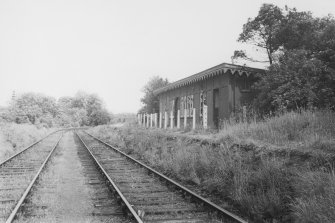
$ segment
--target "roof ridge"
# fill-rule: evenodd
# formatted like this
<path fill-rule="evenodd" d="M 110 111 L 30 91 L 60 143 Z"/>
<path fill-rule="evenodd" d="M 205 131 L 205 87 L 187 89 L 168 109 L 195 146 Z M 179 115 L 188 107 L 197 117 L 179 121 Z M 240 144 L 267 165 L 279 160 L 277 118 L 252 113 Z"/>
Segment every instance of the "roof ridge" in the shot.
<path fill-rule="evenodd" d="M 200 79 L 207 78 L 206 74 L 211 74 L 218 71 L 223 70 L 225 74 L 229 69 L 232 73 L 234 73 L 238 70 L 242 71 L 241 72 L 237 72 L 241 75 L 245 72 L 248 76 L 250 73 L 259 72 L 264 72 L 264 69 L 262 69 L 250 67 L 238 65 L 226 63 L 222 63 L 220 64 L 189 76 L 176 81 L 169 84 L 161 88 L 155 90 L 153 94 L 158 94 L 171 89 L 181 87 L 181 85 L 183 85 L 187 84 L 192 81 L 197 81 Z M 231 71 L 234 70 L 234 72 Z"/>

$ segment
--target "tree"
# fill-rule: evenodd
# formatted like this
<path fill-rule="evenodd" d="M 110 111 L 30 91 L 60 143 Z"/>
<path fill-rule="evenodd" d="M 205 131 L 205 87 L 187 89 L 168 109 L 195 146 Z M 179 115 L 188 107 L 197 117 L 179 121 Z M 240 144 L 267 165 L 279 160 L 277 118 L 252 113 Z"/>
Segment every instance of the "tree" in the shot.
<path fill-rule="evenodd" d="M 253 19 L 249 19 L 247 23 L 243 25 L 243 31 L 240 35 L 238 41 L 254 44 L 258 47 L 265 49 L 270 64 L 269 69 L 265 74 L 259 77 L 259 81 L 253 86 L 260 92 L 254 103 L 258 109 L 264 112 L 275 111 L 283 109 L 293 109 L 313 107 L 321 108 L 334 106 L 335 100 L 335 80 L 334 76 L 335 62 L 335 20 L 331 15 L 321 18 L 314 18 L 311 12 L 300 12 L 295 9 L 287 8 L 281 9 L 271 4 L 263 4 L 257 16 Z M 234 52 L 234 58 L 242 58 L 252 61 L 256 61 L 247 56 L 245 52 L 238 50 Z"/>
<path fill-rule="evenodd" d="M 42 94 L 30 93 L 25 93 L 18 97 L 11 105 L 9 109 L 12 113 L 14 117 L 15 122 L 20 123 L 30 122 L 32 124 L 45 123 L 52 126 L 52 119 L 58 114 L 58 110 L 56 104 L 56 100 L 53 98 Z"/>
<path fill-rule="evenodd" d="M 24 93 L 11 102 L 10 106 L 7 108 L 0 109 L 0 120 L 19 123 L 30 123 L 35 125 L 39 125 L 41 124 L 50 127 L 55 126 L 74 127 L 90 125 L 92 126 L 106 124 L 110 121 L 110 113 L 107 111 L 101 98 L 94 94 L 88 94 L 84 92 L 79 92 L 73 97 L 60 97 L 57 102 L 54 98 L 42 94 L 30 93 Z"/>
<path fill-rule="evenodd" d="M 321 18 L 314 18 L 311 12 L 299 12 L 295 9 L 287 9 L 287 14 L 284 18 L 281 27 L 280 32 L 278 32 L 278 40 L 282 43 L 283 49 L 290 50 L 301 49 L 309 51 L 310 57 L 317 58 L 324 62 L 329 66 L 335 69 L 335 21 L 333 16 L 329 15 L 325 17 Z"/>
<path fill-rule="evenodd" d="M 67 123 L 70 119 L 70 122 L 75 126 L 81 126 L 88 125 L 93 126 L 103 124 L 107 124 L 110 120 L 110 115 L 106 109 L 105 110 L 104 104 L 102 100 L 98 95 L 85 93 L 86 92 L 79 92 L 73 97 L 63 97 L 58 100 L 59 109 L 62 114 L 59 118 L 63 125 L 67 125 L 66 121 Z M 69 118 L 65 117 L 68 116 Z"/>
<path fill-rule="evenodd" d="M 141 99 L 141 101 L 144 105 L 140 110 L 140 112 L 147 113 L 151 113 L 158 112 L 159 108 L 159 102 L 158 98 L 153 92 L 158 89 L 165 86 L 169 83 L 167 79 L 164 79 L 158 76 L 153 76 L 149 81 L 144 87 L 143 89 L 144 95 Z"/>
<path fill-rule="evenodd" d="M 243 25 L 243 30 L 238 39 L 238 41 L 254 45 L 258 48 L 264 49 L 268 58 L 268 61 L 259 61 L 247 56 L 246 52 L 241 50 L 236 50 L 232 58 L 236 59 L 240 58 L 254 62 L 269 62 L 271 64 L 277 60 L 284 51 L 300 49 L 305 50 L 313 57 L 320 59 L 329 66 L 335 69 L 335 42 L 334 38 L 335 34 L 335 21 L 332 15 L 321 18 L 317 18 L 313 17 L 312 13 L 308 11 L 299 12 L 295 8 L 291 9 L 286 6 L 284 10 L 271 4 L 263 4 L 257 16 L 253 19 L 249 18 L 247 23 Z"/>
<path fill-rule="evenodd" d="M 106 124 L 111 120 L 111 117 L 107 110 L 103 109 L 99 110 L 96 110 L 92 112 L 90 119 L 90 124 L 93 126 L 101 125 Z"/>
<path fill-rule="evenodd" d="M 238 39 L 239 42 L 249 43 L 254 45 L 259 48 L 263 49 L 267 52 L 268 61 L 258 61 L 248 56 L 244 51 L 238 50 L 234 52 L 233 58 L 241 58 L 256 62 L 268 62 L 272 65 L 274 58 L 274 53 L 278 50 L 281 45 L 277 38 L 278 34 L 280 30 L 282 21 L 284 16 L 282 10 L 278 7 L 272 4 L 263 4 L 260 9 L 258 15 L 253 19 L 249 18 L 246 24 L 243 25 L 243 31 L 240 35 Z"/>
<path fill-rule="evenodd" d="M 288 50 L 297 49 L 311 49 L 316 39 L 315 35 L 316 33 L 315 31 L 318 27 L 317 21 L 313 17 L 311 12 L 298 12 L 295 8 L 291 9 L 286 6 L 286 15 L 282 19 L 280 30 L 277 33 L 277 38 L 279 42 L 280 42 L 284 49 Z"/>
<path fill-rule="evenodd" d="M 320 60 L 316 58 L 311 58 L 308 51 L 304 50 L 293 50 L 285 52 L 280 58 L 279 62 L 271 65 L 266 73 L 256 85 L 256 87 L 260 92 L 255 102 L 256 107 L 263 112 L 283 110 L 295 110 L 301 108 L 319 107 L 318 108 L 330 107 L 335 105 L 335 71 Z"/>
<path fill-rule="evenodd" d="M 335 69 L 335 21 L 333 17 L 334 16 L 329 15 L 328 17 L 323 17 L 325 18 L 318 19 L 318 26 L 319 28 L 315 31 L 316 33 L 316 40 L 314 45 L 313 46 L 312 50 L 315 56 L 316 57 L 321 60 L 325 62 L 328 66 L 334 69 Z"/>

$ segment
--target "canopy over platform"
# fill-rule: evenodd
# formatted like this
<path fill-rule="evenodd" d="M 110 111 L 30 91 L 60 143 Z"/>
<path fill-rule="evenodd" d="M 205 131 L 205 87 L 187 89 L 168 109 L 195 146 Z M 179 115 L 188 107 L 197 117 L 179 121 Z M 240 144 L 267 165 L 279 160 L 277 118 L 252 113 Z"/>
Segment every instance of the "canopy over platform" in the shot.
<path fill-rule="evenodd" d="M 237 65 L 227 63 L 223 63 L 218 65 L 198 73 L 180 80 L 176 81 L 154 91 L 154 94 L 157 95 L 164 92 L 184 86 L 191 84 L 198 81 L 201 81 L 214 76 L 224 74 L 228 72 L 228 71 L 232 74 L 239 75 L 241 76 L 245 74 L 248 78 L 251 74 L 254 74 L 252 75 L 264 73 L 265 70 L 261 69 Z"/>

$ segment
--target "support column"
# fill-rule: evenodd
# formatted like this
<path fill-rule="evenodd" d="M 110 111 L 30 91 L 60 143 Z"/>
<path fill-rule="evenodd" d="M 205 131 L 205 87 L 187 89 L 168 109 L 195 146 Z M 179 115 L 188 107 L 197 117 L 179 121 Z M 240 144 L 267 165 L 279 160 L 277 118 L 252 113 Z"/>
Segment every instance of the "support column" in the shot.
<path fill-rule="evenodd" d="M 185 109 L 184 112 L 184 130 L 187 126 L 187 109 Z"/>
<path fill-rule="evenodd" d="M 149 114 L 145 115 L 147 116 L 147 128 L 149 128 L 149 123 L 150 125 L 149 120 Z"/>
<path fill-rule="evenodd" d="M 172 130 L 174 126 L 174 122 L 173 111 L 171 111 L 170 116 L 170 127 Z"/>
<path fill-rule="evenodd" d="M 192 128 L 195 129 L 196 125 L 196 110 L 197 109 L 193 108 L 193 123 Z"/>
<path fill-rule="evenodd" d="M 158 113 L 156 113 L 154 114 L 155 118 L 155 127 L 158 128 Z"/>
<path fill-rule="evenodd" d="M 166 111 L 165 113 L 164 126 L 165 129 L 167 129 L 168 119 L 168 115 Z"/>
<path fill-rule="evenodd" d="M 162 120 L 163 113 L 161 111 L 159 114 L 159 128 L 162 128 L 163 124 L 162 126 L 162 122 L 163 118 Z"/>
<path fill-rule="evenodd" d="M 143 114 L 140 114 L 140 126 L 142 126 L 142 122 Z"/>
<path fill-rule="evenodd" d="M 150 126 L 152 129 L 153 125 L 153 114 L 150 114 Z"/>
<path fill-rule="evenodd" d="M 178 110 L 177 113 L 177 128 L 180 129 L 180 110 Z"/>
<path fill-rule="evenodd" d="M 143 114 L 143 127 L 146 127 L 146 114 Z"/>

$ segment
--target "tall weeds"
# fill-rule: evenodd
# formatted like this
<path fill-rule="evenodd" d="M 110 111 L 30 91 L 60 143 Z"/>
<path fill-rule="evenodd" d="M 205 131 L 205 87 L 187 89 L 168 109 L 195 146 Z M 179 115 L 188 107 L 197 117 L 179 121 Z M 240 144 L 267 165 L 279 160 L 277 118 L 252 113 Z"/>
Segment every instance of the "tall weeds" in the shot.
<path fill-rule="evenodd" d="M 38 139 L 43 137 L 49 132 L 53 129 L 38 128 L 34 125 L 25 124 L 5 123 L 0 123 L 0 162 L 27 146 Z"/>
<path fill-rule="evenodd" d="M 259 122 L 245 123 L 237 123 L 227 122 L 221 132 L 205 135 L 204 131 L 200 131 L 199 138 L 212 140 L 216 146 L 210 143 L 203 143 L 194 140 L 194 131 L 191 138 L 187 132 L 181 135 L 174 132 L 167 132 L 163 130 L 152 130 L 126 127 L 118 129 L 113 129 L 107 126 L 91 129 L 92 133 L 118 146 L 127 152 L 142 159 L 155 168 L 178 179 L 184 183 L 194 185 L 209 192 L 222 200 L 227 200 L 232 204 L 244 215 L 254 222 L 334 222 L 334 189 L 335 181 L 334 173 L 329 172 L 335 160 L 334 141 L 335 132 L 334 113 L 327 111 L 303 111 L 299 113 L 291 112 Z"/>

